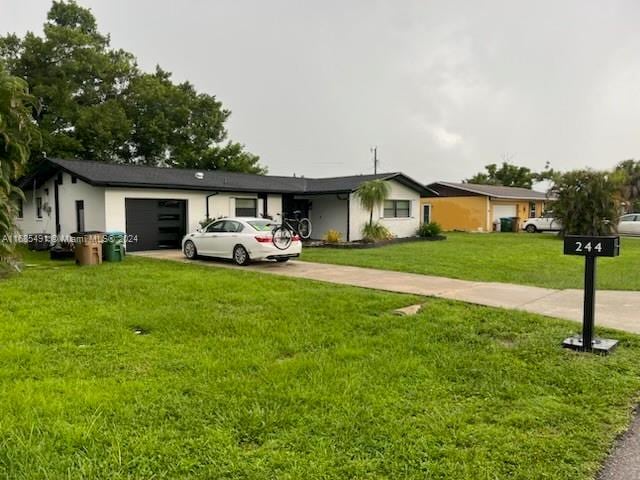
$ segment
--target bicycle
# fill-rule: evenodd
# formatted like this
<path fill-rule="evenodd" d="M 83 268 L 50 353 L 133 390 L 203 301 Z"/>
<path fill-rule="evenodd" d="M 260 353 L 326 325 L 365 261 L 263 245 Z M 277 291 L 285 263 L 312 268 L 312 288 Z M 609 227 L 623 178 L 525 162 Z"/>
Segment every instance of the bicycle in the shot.
<path fill-rule="evenodd" d="M 312 226 L 310 220 L 307 218 L 301 218 L 301 211 L 293 211 L 295 218 L 287 218 L 281 215 L 283 221 L 272 231 L 273 242 L 276 247 L 281 250 L 284 250 L 290 246 L 293 240 L 294 236 L 298 236 L 302 239 L 309 239 L 312 231 Z"/>

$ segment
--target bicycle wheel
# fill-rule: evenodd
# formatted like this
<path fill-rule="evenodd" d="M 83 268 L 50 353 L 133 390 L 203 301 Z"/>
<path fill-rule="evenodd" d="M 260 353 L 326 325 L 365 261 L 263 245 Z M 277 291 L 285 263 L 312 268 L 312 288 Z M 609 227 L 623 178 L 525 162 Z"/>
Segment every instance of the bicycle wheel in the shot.
<path fill-rule="evenodd" d="M 308 239 L 311 237 L 312 227 L 310 220 L 306 218 L 303 218 L 299 220 L 298 227 L 298 232 L 301 238 L 304 239 Z"/>
<path fill-rule="evenodd" d="M 278 249 L 283 250 L 287 249 L 291 245 L 293 237 L 293 233 L 289 229 L 282 226 L 279 226 L 273 230 L 272 239 L 273 237 L 273 243 Z"/>

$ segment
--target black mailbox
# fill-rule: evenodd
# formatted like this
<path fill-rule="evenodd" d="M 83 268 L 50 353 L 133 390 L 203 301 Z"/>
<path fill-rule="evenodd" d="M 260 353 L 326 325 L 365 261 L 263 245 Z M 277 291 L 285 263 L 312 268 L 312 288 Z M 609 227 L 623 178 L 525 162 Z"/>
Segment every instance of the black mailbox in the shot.
<path fill-rule="evenodd" d="M 568 255 L 614 257 L 619 256 L 620 252 L 620 245 L 619 236 L 587 236 L 569 235 L 564 237 L 564 254 Z"/>
<path fill-rule="evenodd" d="M 570 337 L 563 342 L 563 346 L 583 351 L 607 353 L 614 349 L 618 340 L 594 338 L 595 292 L 596 257 L 615 257 L 620 255 L 620 245 L 619 236 L 589 236 L 569 235 L 564 237 L 564 255 L 576 255 L 585 257 L 584 290 L 583 319 L 583 329 L 581 337 Z"/>

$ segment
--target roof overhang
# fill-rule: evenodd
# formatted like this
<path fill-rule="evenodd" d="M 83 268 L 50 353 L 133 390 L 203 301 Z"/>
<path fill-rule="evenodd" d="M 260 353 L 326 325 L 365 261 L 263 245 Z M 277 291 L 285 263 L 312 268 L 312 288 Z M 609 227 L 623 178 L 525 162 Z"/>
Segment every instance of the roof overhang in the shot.
<path fill-rule="evenodd" d="M 466 187 L 446 182 L 435 182 L 426 187 L 428 188 L 434 185 L 439 185 L 465 192 L 474 193 L 472 194 L 488 197 L 493 200 L 515 200 L 538 201 L 552 200 L 555 198 L 544 195 L 539 191 L 540 195 L 498 195 L 490 193 L 471 187 Z M 441 196 L 438 192 L 430 188 L 437 196 Z"/>

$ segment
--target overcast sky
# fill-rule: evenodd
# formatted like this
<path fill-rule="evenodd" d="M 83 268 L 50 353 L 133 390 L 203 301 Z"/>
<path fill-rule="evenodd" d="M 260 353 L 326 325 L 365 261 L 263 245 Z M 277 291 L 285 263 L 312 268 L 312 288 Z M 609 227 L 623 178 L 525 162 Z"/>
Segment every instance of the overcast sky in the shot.
<path fill-rule="evenodd" d="M 150 70 L 158 63 L 178 80 L 189 79 L 200 90 L 216 95 L 233 113 L 229 123 L 230 136 L 260 156 L 272 174 L 303 174 L 309 176 L 329 176 L 372 172 L 371 147 L 377 144 L 382 171 L 402 171 L 423 182 L 439 180 L 458 181 L 507 155 L 516 163 L 540 170 L 548 160 L 556 170 L 581 167 L 608 168 L 623 159 L 640 157 L 640 1 L 620 1 L 401 1 L 199 0 L 79 0 L 93 10 L 101 31 L 111 33 L 112 45 L 134 52 L 143 68 Z M 51 2 L 45 0 L 0 0 L 0 32 L 40 31 Z"/>

